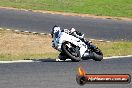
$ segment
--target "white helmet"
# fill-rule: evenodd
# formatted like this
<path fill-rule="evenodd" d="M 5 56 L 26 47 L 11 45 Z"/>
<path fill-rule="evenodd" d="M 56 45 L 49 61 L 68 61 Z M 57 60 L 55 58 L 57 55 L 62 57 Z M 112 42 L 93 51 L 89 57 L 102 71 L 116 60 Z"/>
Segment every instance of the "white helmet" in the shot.
<path fill-rule="evenodd" d="M 59 29 L 61 28 L 59 27 L 55 27 L 54 29 L 54 33 L 55 33 L 62 30 Z"/>
<path fill-rule="evenodd" d="M 71 28 L 70 32 L 72 33 L 76 31 L 76 29 L 75 28 Z"/>
<path fill-rule="evenodd" d="M 51 30 L 51 34 L 53 38 L 53 34 L 58 33 L 61 31 L 60 27 L 55 25 Z"/>
<path fill-rule="evenodd" d="M 60 27 L 55 25 L 51 30 L 51 32 L 52 34 L 56 32 L 61 31 Z"/>

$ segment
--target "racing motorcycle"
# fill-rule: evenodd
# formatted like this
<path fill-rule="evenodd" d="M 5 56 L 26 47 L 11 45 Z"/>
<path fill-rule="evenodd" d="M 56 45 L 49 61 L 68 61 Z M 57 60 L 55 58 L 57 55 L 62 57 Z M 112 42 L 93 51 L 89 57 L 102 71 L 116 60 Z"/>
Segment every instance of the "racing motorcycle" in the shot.
<path fill-rule="evenodd" d="M 59 56 L 58 56 L 60 60 L 64 60 L 65 61 L 66 59 L 70 59 L 75 62 L 82 61 L 80 60 L 85 60 L 92 59 L 96 61 L 101 61 L 103 58 L 103 54 L 99 48 L 94 45 L 90 42 L 87 44 L 85 42 L 78 38 L 70 34 L 69 30 L 67 29 L 65 29 L 61 30 L 60 27 L 56 26 L 54 26 L 51 31 L 51 35 L 53 39 L 52 42 L 52 47 L 57 50 L 61 52 L 60 53 Z"/>

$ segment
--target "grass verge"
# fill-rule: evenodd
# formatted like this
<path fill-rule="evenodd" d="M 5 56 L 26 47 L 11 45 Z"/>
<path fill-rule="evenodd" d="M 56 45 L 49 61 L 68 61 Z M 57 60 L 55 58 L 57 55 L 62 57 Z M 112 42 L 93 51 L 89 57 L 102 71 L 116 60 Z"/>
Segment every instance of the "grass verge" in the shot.
<path fill-rule="evenodd" d="M 132 47 L 132 42 L 130 41 L 123 41 L 109 42 L 101 42 L 93 41 L 93 43 L 99 47 L 102 51 L 104 55 L 104 56 L 108 57 L 115 56 L 119 56 L 132 55 L 132 51 L 131 53 Z"/>
<path fill-rule="evenodd" d="M 126 17 L 130 17 L 131 19 L 132 15 L 132 0 L 0 0 L 0 6 L 4 6 L 18 8 L 28 9 L 37 10 L 42 10 L 59 11 L 67 12 L 82 13 L 93 14 L 101 16 L 109 16 Z"/>
<path fill-rule="evenodd" d="M 36 59 L 53 58 L 57 58 L 59 52 L 52 48 L 51 45 L 51 40 L 52 42 L 51 36 L 47 35 L 40 35 L 28 33 L 25 34 L 21 33 L 16 33 L 11 31 L 1 30 L 0 31 L 0 60 L 5 61 L 10 60 L 14 60 L 31 59 Z M 92 42 L 96 45 L 103 51 L 105 57 L 106 56 L 110 56 L 125 55 L 131 55 L 132 53 L 132 42 L 125 41 L 109 42 L 102 42 L 94 41 Z"/>

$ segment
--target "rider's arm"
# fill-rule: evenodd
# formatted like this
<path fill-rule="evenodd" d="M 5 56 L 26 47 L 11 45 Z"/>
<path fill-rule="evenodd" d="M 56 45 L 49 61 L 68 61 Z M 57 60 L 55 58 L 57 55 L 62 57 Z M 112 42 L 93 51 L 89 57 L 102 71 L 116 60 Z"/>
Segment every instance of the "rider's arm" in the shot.
<path fill-rule="evenodd" d="M 77 37 L 82 39 L 83 37 L 84 39 L 84 34 L 80 34 L 82 33 L 78 34 L 77 32 L 74 32 L 73 35 L 75 35 Z"/>

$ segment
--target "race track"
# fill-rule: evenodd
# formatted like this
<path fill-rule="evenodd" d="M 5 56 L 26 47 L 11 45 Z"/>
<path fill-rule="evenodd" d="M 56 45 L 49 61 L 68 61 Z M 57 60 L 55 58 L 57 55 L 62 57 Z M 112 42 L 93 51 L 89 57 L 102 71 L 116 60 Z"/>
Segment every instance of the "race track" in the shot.
<path fill-rule="evenodd" d="M 104 60 L 100 62 L 98 62 L 91 60 L 79 62 L 42 62 L 24 63 L 16 63 L 0 64 L 0 88 L 132 88 L 132 83 L 128 84 L 87 84 L 83 86 L 78 85 L 76 82 L 76 77 L 77 69 L 80 65 L 81 66 L 86 70 L 88 74 L 120 74 L 120 73 L 124 74 L 128 74 L 132 75 L 132 59 L 130 58 L 124 58 L 120 59 L 114 59 Z"/>
<path fill-rule="evenodd" d="M 132 83 L 128 84 L 88 84 L 83 86 L 79 86 L 76 82 L 76 77 L 77 69 L 80 65 L 81 66 L 88 72 L 86 73 L 95 74 L 99 73 L 102 74 L 119 74 L 119 73 L 132 75 L 132 57 L 127 58 L 109 59 L 98 62 L 91 60 L 84 61 L 78 62 L 56 62 L 48 61 L 44 62 L 44 61 L 40 62 L 20 63 L 0 63 L 0 88 L 83 88 L 132 88 Z M 78 30 L 84 32 L 87 37 L 91 38 L 109 40 L 128 40 L 132 41 L 132 22 L 128 21 L 119 20 L 105 19 L 98 19 L 86 17 L 70 16 L 57 15 L 49 14 L 36 13 L 29 11 L 22 11 L 14 10 L 0 9 L 0 27 L 5 28 L 17 29 L 22 30 L 26 30 L 34 32 L 45 32 L 49 33 L 50 28 L 52 28 L 55 24 L 60 26 L 63 28 L 69 28 L 74 27 Z"/>
<path fill-rule="evenodd" d="M 30 31 L 34 32 L 44 32 L 49 33 L 51 28 L 55 25 L 61 26 L 63 30 L 63 28 L 70 28 L 74 27 L 78 30 L 84 33 L 85 33 L 86 37 L 98 39 L 111 40 L 132 40 L 132 21 L 113 20 L 111 19 L 98 19 L 87 17 L 69 16 L 50 14 L 36 13 L 29 11 L 10 10 L 4 9 L 0 9 L 0 27 L 15 29 Z"/>

